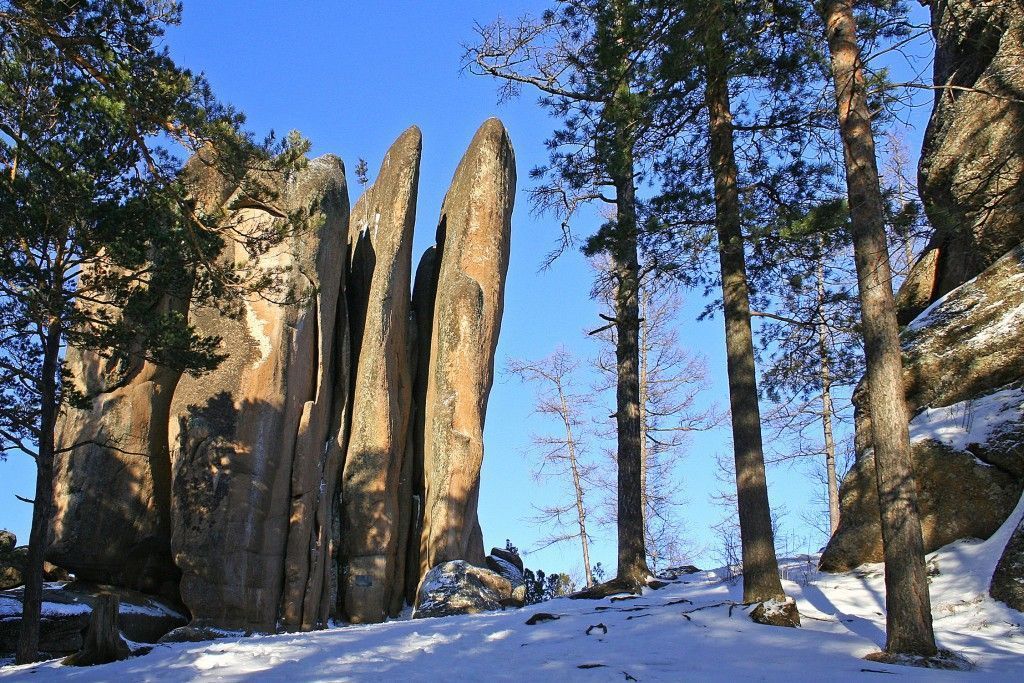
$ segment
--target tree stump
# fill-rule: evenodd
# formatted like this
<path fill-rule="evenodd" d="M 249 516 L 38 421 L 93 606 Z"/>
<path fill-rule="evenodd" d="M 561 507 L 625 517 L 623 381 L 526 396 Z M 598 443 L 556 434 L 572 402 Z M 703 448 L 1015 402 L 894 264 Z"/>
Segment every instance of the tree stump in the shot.
<path fill-rule="evenodd" d="M 62 664 L 72 666 L 88 666 L 122 660 L 131 656 L 131 651 L 121 635 L 118 626 L 119 599 L 116 595 L 104 593 L 98 595 L 88 624 L 85 630 L 82 649 L 64 659 Z"/>

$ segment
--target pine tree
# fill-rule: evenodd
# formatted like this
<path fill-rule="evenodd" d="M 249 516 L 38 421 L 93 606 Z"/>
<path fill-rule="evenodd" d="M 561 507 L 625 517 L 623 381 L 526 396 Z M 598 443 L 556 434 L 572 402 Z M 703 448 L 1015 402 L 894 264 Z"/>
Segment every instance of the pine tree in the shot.
<path fill-rule="evenodd" d="M 885 568 L 887 637 L 886 652 L 891 655 L 906 654 L 929 656 L 936 654 L 922 536 L 911 457 L 907 411 L 903 385 L 901 352 L 885 226 L 885 207 L 880 184 L 867 89 L 853 6 L 850 0 L 828 0 L 821 5 L 834 78 L 836 107 L 843 144 L 860 299 L 867 372 L 868 406 L 880 507 Z"/>
<path fill-rule="evenodd" d="M 549 139 L 550 164 L 531 173 L 541 183 L 532 191 L 537 208 L 551 210 L 563 218 L 564 248 L 572 244 L 571 219 L 578 208 L 589 201 L 604 201 L 614 209 L 614 216 L 587 240 L 583 250 L 589 255 L 604 254 L 609 260 L 615 294 L 614 314 L 609 322 L 616 327 L 616 409 L 618 481 L 618 581 L 634 589 L 649 579 L 644 543 L 641 473 L 641 437 L 639 395 L 639 257 L 642 204 L 637 193 L 646 169 L 663 145 L 663 129 L 655 122 L 673 120 L 660 109 L 673 101 L 651 89 L 649 66 L 657 61 L 651 53 L 664 47 L 654 36 L 670 24 L 677 10 L 652 2 L 563 0 L 536 20 L 528 17 L 512 23 L 501 20 L 478 29 L 479 44 L 465 53 L 468 70 L 502 80 L 502 96 L 515 96 L 524 84 L 539 90 L 542 104 L 564 125 Z"/>
<path fill-rule="evenodd" d="M 204 153 L 198 164 L 209 165 L 249 201 L 273 204 L 273 193 L 249 171 L 280 173 L 299 165 L 306 144 L 296 137 L 277 149 L 257 144 L 241 131 L 242 116 L 215 101 L 204 79 L 178 67 L 158 45 L 165 27 L 178 21 L 181 9 L 176 3 L 109 0 L 86 2 L 0 0 L 0 279 L 0 393 L 0 450 L 25 452 L 36 461 L 37 474 L 17 662 L 30 662 L 38 656 L 43 554 L 51 508 L 55 425 L 63 404 L 86 406 L 91 397 L 77 394 L 68 379 L 63 356 L 69 346 L 97 351 L 126 369 L 145 359 L 180 371 L 203 372 L 218 363 L 217 339 L 200 337 L 187 324 L 184 309 L 190 297 L 223 301 L 272 285 L 263 273 L 251 278 L 217 258 L 232 231 L 220 227 L 222 214 L 207 210 L 190 193 L 177 152 Z M 254 255 L 282 238 L 276 229 L 273 234 L 246 234 L 244 244 Z M 173 143 L 173 149 L 159 146 L 160 139 Z M 302 217 L 290 216 L 297 227 Z"/>

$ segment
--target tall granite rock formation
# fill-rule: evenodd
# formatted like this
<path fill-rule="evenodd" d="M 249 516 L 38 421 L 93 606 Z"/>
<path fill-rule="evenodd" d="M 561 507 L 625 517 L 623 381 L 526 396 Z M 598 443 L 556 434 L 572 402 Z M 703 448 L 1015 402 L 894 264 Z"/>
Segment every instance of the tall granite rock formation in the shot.
<path fill-rule="evenodd" d="M 282 212 L 309 211 L 309 228 L 294 233 L 259 258 L 259 266 L 277 274 L 282 283 L 278 302 L 270 297 L 244 301 L 243 315 L 236 320 L 211 309 L 193 309 L 190 319 L 203 334 L 220 336 L 228 358 L 210 375 L 180 381 L 172 406 L 171 439 L 174 462 L 172 545 L 175 561 L 182 572 L 181 595 L 196 624 L 274 631 L 282 611 L 286 628 L 308 628 L 325 621 L 330 602 L 323 597 L 323 586 L 329 585 L 331 509 L 341 449 L 336 444 L 342 419 L 336 406 L 346 400 L 335 389 L 348 386 L 347 359 L 337 340 L 348 335 L 343 293 L 348 201 L 343 166 L 338 158 L 327 156 L 311 161 L 306 168 L 278 188 L 280 210 L 262 206 L 238 206 L 229 217 L 241 231 L 282 220 Z M 224 258 L 242 260 L 241 246 L 230 244 Z"/>
<path fill-rule="evenodd" d="M 416 343 L 412 350 L 415 362 L 413 414 L 410 431 L 411 437 L 411 488 L 412 526 L 407 558 L 407 567 L 404 599 L 411 604 L 415 603 L 420 581 L 422 577 L 420 559 L 420 539 L 423 532 L 425 491 L 423 466 L 424 462 L 425 404 L 430 362 L 434 306 L 437 289 L 438 250 L 436 245 L 428 248 L 422 255 L 416 270 L 412 298 L 413 317 L 416 325 Z"/>
<path fill-rule="evenodd" d="M 514 155 L 505 127 L 496 119 L 488 119 L 477 132 L 459 165 L 442 206 L 437 235 L 437 272 L 425 393 L 418 398 L 424 410 L 423 458 L 424 510 L 419 559 L 421 576 L 437 564 L 460 559 L 484 567 L 482 537 L 476 515 L 483 450 L 483 432 L 487 400 L 492 383 L 494 355 L 502 317 L 505 274 L 508 266 L 510 229 L 516 179 Z"/>
<path fill-rule="evenodd" d="M 347 291 L 352 333 L 352 366 L 354 370 L 350 432 L 343 473 L 341 495 L 343 610 L 348 620 L 354 623 L 383 621 L 390 611 L 396 613 L 403 605 L 405 561 L 410 525 L 411 498 L 406 460 L 413 380 L 410 313 L 411 258 L 421 151 L 421 133 L 414 126 L 398 138 L 384 158 L 377 178 L 355 205 L 349 223 L 348 244 L 351 267 Z M 397 583 L 397 610 L 393 608 Z"/>
<path fill-rule="evenodd" d="M 1024 128 L 1024 10 L 1024 0 L 932 0 L 931 11 L 936 43 L 934 68 L 935 102 L 922 150 L 919 185 L 926 211 L 935 231 L 928 246 L 900 293 L 901 323 L 907 323 L 933 301 L 982 272 L 1024 239 Z"/>
<path fill-rule="evenodd" d="M 75 573 L 79 579 L 122 586 L 176 599 L 179 573 L 172 560 L 170 548 L 171 526 L 171 464 L 168 449 L 168 424 L 171 401 L 181 373 L 137 357 L 114 359 L 71 346 L 65 358 L 76 390 L 93 399 L 90 410 L 65 407 L 58 426 L 52 513 L 46 557 L 51 562 Z M 211 171 L 203 152 L 188 164 L 185 176 L 200 210 L 214 213 L 235 189 Z M 182 284 L 183 291 L 155 297 L 145 315 L 186 314 L 190 285 Z"/>
<path fill-rule="evenodd" d="M 217 369 L 201 377 L 183 377 L 149 364 L 113 369 L 101 358 L 70 352 L 78 381 L 101 396 L 92 412 L 68 413 L 63 438 L 114 443 L 125 453 L 95 446 L 73 450 L 57 472 L 58 513 L 53 522 L 51 556 L 84 578 L 179 595 L 192 614 L 192 623 L 168 637 L 183 640 L 223 629 L 306 630 L 323 626 L 332 616 L 356 622 L 380 622 L 414 600 L 421 579 L 431 567 L 455 559 L 484 566 L 482 534 L 476 512 L 483 451 L 483 427 L 501 318 L 515 184 L 514 154 L 503 125 L 492 118 L 480 128 L 460 164 L 443 205 L 436 243 L 422 258 L 411 297 L 411 254 L 421 150 L 420 130 L 411 127 L 391 146 L 376 180 L 350 213 L 342 163 L 334 156 L 321 157 L 290 177 L 253 177 L 274 189 L 273 203 L 255 203 L 199 159 L 189 163 L 196 201 L 242 238 L 278 226 L 297 213 L 307 217 L 306 228 L 291 232 L 254 263 L 279 285 L 263 296 L 239 301 L 233 314 L 192 303 L 188 318 L 202 335 L 219 337 L 226 358 Z M 242 244 L 230 243 L 220 258 L 251 267 Z M 184 299 L 157 302 L 185 311 Z"/>

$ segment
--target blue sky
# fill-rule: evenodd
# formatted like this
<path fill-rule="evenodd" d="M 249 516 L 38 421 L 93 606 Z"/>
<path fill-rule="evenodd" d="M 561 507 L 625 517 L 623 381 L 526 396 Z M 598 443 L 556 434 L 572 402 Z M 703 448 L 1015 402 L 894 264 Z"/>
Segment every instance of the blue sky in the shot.
<path fill-rule="evenodd" d="M 336 153 L 346 161 L 353 203 L 360 190 L 352 172 L 358 158 L 365 158 L 373 175 L 390 143 L 407 127 L 416 123 L 424 134 L 414 259 L 433 241 L 439 207 L 457 164 L 476 128 L 489 116 L 500 116 L 509 130 L 517 156 L 519 188 L 513 222 L 511 257 L 495 384 L 488 409 L 480 509 L 485 545 L 504 545 L 506 537 L 527 550 L 546 532 L 529 524 L 533 506 L 550 503 L 559 486 L 533 482 L 527 449 L 531 430 L 544 429 L 532 412 L 532 392 L 499 371 L 508 358 L 540 358 L 563 344 L 585 356 L 597 350 L 582 332 L 600 326 L 597 304 L 589 298 L 591 274 L 582 255 L 568 252 L 550 270 L 539 272 L 540 264 L 559 236 L 557 220 L 532 213 L 527 194 L 529 169 L 545 160 L 544 140 L 554 127 L 529 91 L 518 100 L 498 105 L 494 81 L 460 73 L 461 45 L 473 40 L 473 24 L 545 9 L 545 0 L 476 0 L 472 2 L 389 0 L 362 2 L 235 0 L 208 2 L 186 0 L 182 25 L 168 32 L 166 42 L 177 62 L 207 75 L 218 97 L 247 113 L 249 128 L 259 134 L 297 129 L 313 142 L 313 154 Z M 715 488 L 714 455 L 731 453 L 727 429 L 695 437 L 679 473 L 685 482 L 685 516 L 694 541 L 711 549 L 693 558 L 699 564 L 713 562 L 715 539 L 707 528 L 722 515 L 707 499 Z M 698 295 L 695 291 L 680 322 L 682 343 L 706 355 L 712 388 L 706 399 L 727 405 L 721 318 L 697 323 Z M 0 526 L 11 528 L 26 543 L 30 507 L 14 500 L 13 494 L 32 496 L 34 475 L 29 462 L 14 456 L 0 466 Z M 800 519 L 801 502 L 817 494 L 798 470 L 784 466 L 770 470 L 773 502 L 786 502 L 789 533 L 819 541 Z M 582 567 L 576 545 L 564 544 L 527 556 L 528 566 L 579 573 Z M 596 529 L 592 560 L 615 565 L 615 540 L 612 530 Z M 590 214 L 575 226 L 582 235 L 593 229 L 599 219 Z M 907 136 L 915 160 L 923 126 Z M 926 114 L 923 109 L 912 117 L 918 125 Z"/>

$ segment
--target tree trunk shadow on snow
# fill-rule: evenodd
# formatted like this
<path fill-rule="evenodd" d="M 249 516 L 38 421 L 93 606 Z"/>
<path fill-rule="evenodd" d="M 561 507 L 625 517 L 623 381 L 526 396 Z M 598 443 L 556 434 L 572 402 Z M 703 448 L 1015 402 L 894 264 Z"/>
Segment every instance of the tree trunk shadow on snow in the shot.
<path fill-rule="evenodd" d="M 817 586 L 811 584 L 803 587 L 801 597 L 812 605 L 815 609 L 824 614 L 834 614 L 841 624 L 851 632 L 870 641 L 879 647 L 884 647 L 886 640 L 886 634 L 883 628 L 869 620 L 853 614 L 848 614 L 840 610 L 828 596 Z M 866 581 L 863 581 L 865 591 L 871 594 L 875 599 L 877 606 L 884 616 L 884 598 L 871 588 Z"/>

